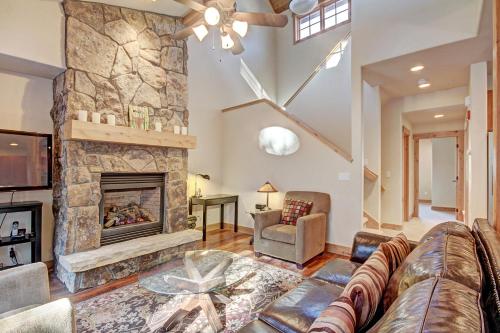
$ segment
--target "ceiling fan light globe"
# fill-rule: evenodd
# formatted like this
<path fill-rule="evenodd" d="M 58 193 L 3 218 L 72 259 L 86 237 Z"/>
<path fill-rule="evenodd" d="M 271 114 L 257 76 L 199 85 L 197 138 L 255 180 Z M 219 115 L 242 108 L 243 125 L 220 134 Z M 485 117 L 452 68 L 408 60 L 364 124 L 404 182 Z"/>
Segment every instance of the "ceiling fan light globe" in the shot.
<path fill-rule="evenodd" d="M 248 23 L 244 21 L 234 20 L 232 24 L 232 28 L 236 33 L 242 37 L 245 37 L 247 33 L 248 29 Z"/>
<path fill-rule="evenodd" d="M 196 26 L 192 28 L 195 35 L 200 42 L 208 35 L 208 30 L 205 25 L 201 24 L 203 25 Z"/>
<path fill-rule="evenodd" d="M 230 49 L 234 46 L 234 42 L 233 40 L 230 36 L 230 35 L 226 33 L 226 34 L 221 35 L 222 48 L 228 50 L 226 49 Z"/>
<path fill-rule="evenodd" d="M 218 24 L 220 20 L 220 14 L 218 10 L 214 7 L 209 7 L 205 10 L 204 14 L 204 18 L 207 24 L 211 26 L 214 26 Z"/>
<path fill-rule="evenodd" d="M 299 15 L 303 15 L 308 13 L 312 11 L 318 4 L 318 0 L 292 0 L 290 3 L 289 8 L 293 13 Z"/>

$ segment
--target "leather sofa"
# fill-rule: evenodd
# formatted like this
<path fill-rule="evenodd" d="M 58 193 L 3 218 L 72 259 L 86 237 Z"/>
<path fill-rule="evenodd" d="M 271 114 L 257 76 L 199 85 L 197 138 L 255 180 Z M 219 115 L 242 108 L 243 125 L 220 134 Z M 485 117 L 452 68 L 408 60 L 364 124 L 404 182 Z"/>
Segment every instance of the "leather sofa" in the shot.
<path fill-rule="evenodd" d="M 272 210 L 261 212 L 255 214 L 254 235 L 254 249 L 257 257 L 264 254 L 296 263 L 297 267 L 301 270 L 303 264 L 317 255 L 323 253 L 325 248 L 326 230 L 327 221 L 331 203 L 329 194 L 317 192 L 299 191 L 290 191 L 285 194 L 285 200 L 290 199 L 296 199 L 314 202 L 309 214 L 298 219 L 296 225 L 289 225 L 280 223 L 282 213 L 281 209 Z"/>
<path fill-rule="evenodd" d="M 392 305 L 384 312 L 383 301 L 366 331 L 379 332 L 500 332 L 499 272 L 500 256 L 500 238 L 485 220 L 476 220 L 472 230 L 460 223 L 448 222 L 437 225 L 424 235 L 420 241 L 411 243 L 412 251 L 394 274 L 400 283 L 390 285 L 385 289 L 384 299 L 392 300 Z M 311 277 L 304 280 L 299 286 L 283 295 L 265 308 L 260 314 L 258 319 L 246 325 L 239 331 L 243 333 L 256 332 L 306 332 L 312 323 L 325 308 L 342 293 L 343 289 L 355 271 L 375 250 L 381 242 L 389 241 L 389 237 L 364 232 L 360 232 L 355 235 L 352 248 L 352 254 L 349 260 L 335 259 L 329 262 Z"/>

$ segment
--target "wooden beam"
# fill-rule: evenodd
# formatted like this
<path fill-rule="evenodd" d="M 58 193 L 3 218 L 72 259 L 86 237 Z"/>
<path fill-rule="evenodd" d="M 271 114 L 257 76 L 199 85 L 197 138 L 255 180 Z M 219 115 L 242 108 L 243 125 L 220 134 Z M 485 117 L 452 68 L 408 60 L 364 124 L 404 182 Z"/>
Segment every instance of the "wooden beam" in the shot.
<path fill-rule="evenodd" d="M 443 131 L 439 132 L 423 133 L 413 134 L 413 138 L 416 139 L 427 139 L 438 138 L 453 137 L 457 137 L 461 135 L 463 135 L 464 131 L 462 130 L 457 130 L 455 131 Z"/>
<path fill-rule="evenodd" d="M 493 121 L 494 143 L 493 154 L 494 152 L 493 183 L 493 224 L 498 234 L 500 234 L 500 165 L 500 137 L 499 133 L 500 129 L 500 106 L 499 102 L 500 94 L 500 85 L 499 87 L 500 72 L 500 5 L 498 1 L 493 1 Z"/>
<path fill-rule="evenodd" d="M 274 12 L 278 14 L 283 12 L 289 9 L 289 6 L 290 0 L 269 0 L 269 1 Z"/>

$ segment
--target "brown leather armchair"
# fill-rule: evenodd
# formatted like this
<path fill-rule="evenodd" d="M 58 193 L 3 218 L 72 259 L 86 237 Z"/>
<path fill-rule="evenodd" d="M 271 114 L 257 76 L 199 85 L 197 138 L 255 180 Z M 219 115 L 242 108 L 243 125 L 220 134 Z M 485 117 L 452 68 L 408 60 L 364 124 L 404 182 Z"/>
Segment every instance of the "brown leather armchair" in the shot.
<path fill-rule="evenodd" d="M 317 192 L 296 191 L 286 192 L 285 199 L 297 199 L 314 202 L 309 215 L 299 218 L 296 226 L 283 224 L 280 223 L 282 210 L 272 210 L 257 213 L 255 217 L 254 234 L 254 248 L 256 256 L 264 254 L 279 258 L 296 263 L 299 269 L 303 269 L 303 264 L 315 256 L 322 253 L 325 249 L 326 233 L 326 228 L 330 206 L 330 198 L 329 194 Z"/>

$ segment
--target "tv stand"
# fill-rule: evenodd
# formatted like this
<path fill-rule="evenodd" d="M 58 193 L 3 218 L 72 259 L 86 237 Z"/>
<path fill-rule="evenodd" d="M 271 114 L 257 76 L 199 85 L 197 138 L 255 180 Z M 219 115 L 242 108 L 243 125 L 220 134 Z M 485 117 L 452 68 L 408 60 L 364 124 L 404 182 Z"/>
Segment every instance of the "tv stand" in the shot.
<path fill-rule="evenodd" d="M 0 214 L 31 211 L 31 229 L 30 233 L 27 233 L 24 238 L 0 237 L 0 247 L 12 246 L 25 243 L 31 243 L 31 263 L 37 262 L 41 262 L 41 242 L 42 210 L 43 203 L 38 201 L 28 201 L 24 202 L 0 203 Z M 5 266 L 1 269 L 7 269 L 15 266 Z"/>

